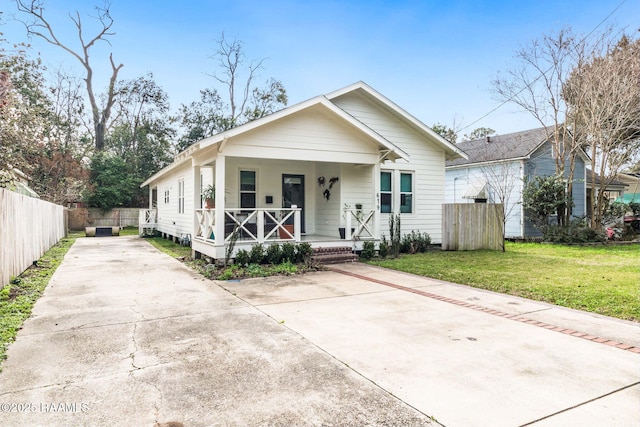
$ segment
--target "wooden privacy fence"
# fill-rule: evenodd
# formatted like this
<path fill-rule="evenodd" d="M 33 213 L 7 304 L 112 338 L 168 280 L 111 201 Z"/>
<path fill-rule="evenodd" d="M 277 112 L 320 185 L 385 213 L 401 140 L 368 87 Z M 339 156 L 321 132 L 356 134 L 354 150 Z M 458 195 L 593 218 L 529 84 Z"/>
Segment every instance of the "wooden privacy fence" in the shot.
<path fill-rule="evenodd" d="M 503 224 L 498 214 L 503 206 L 499 204 L 475 203 L 470 204 L 443 204 L 443 231 L 442 250 L 470 250 L 483 249 L 502 250 Z"/>
<path fill-rule="evenodd" d="M 123 228 L 129 226 L 138 227 L 140 208 L 118 208 L 108 211 L 103 211 L 98 208 L 71 208 L 69 211 L 69 230 L 83 230 L 87 227 L 118 227 Z"/>
<path fill-rule="evenodd" d="M 39 199 L 26 196 L 0 188 L 0 289 L 9 283 L 11 276 L 17 276 L 37 260 L 66 234 L 65 217 L 65 208 Z"/>

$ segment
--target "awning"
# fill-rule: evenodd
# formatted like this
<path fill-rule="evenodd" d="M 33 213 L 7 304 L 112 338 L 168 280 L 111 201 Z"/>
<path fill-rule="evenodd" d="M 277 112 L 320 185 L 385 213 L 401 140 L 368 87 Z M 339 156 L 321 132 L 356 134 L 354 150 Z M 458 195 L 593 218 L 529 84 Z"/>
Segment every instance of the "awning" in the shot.
<path fill-rule="evenodd" d="M 469 199 L 488 199 L 488 194 L 486 190 L 487 184 L 487 180 L 478 180 L 480 181 L 470 182 L 465 192 L 462 196 L 462 198 Z"/>
<path fill-rule="evenodd" d="M 640 203 L 640 193 L 630 193 L 626 194 L 622 195 L 624 196 L 619 197 L 614 201 L 618 202 L 621 202 L 627 204 L 632 202 L 636 203 Z"/>

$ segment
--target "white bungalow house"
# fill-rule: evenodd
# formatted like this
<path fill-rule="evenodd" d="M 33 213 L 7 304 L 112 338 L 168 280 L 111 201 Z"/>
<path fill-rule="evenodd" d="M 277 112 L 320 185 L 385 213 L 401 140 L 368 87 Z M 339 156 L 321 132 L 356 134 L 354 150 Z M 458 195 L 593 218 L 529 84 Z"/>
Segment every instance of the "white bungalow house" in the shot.
<path fill-rule="evenodd" d="M 445 140 L 420 121 L 363 82 L 359 82 L 329 94 L 318 96 L 262 118 L 197 142 L 175 157 L 175 161 L 142 183 L 150 189 L 150 209 L 141 213 L 141 222 L 165 235 L 178 237 L 190 235 L 193 252 L 223 259 L 233 233 L 237 238 L 235 249 L 248 248 L 252 244 L 291 241 L 308 241 L 315 247 L 346 246 L 359 248 L 363 240 L 378 241 L 382 234 L 387 234 L 389 213 L 400 213 L 403 232 L 417 231 L 429 233 L 433 242 L 441 242 L 441 206 L 444 201 L 445 177 L 445 160 L 467 156 L 458 148 Z M 201 195 L 209 185 L 215 185 L 215 208 L 207 209 Z"/>

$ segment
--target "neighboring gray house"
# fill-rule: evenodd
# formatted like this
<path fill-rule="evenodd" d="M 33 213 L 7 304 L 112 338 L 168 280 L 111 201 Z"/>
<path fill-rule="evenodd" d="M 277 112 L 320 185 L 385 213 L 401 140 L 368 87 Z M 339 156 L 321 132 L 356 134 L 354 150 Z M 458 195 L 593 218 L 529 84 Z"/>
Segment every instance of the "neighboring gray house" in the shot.
<path fill-rule="evenodd" d="M 461 149 L 468 155 L 468 159 L 460 158 L 447 161 L 445 171 L 445 203 L 499 202 L 498 193 L 502 192 L 508 196 L 503 198 L 506 202 L 506 226 L 505 235 L 509 238 L 539 237 L 540 233 L 526 218 L 521 202 L 524 177 L 549 176 L 555 174 L 555 162 L 551 145 L 544 128 L 535 129 L 459 143 L 457 147 Z M 576 160 L 573 181 L 573 217 L 582 217 L 586 215 L 586 199 L 585 180 L 588 157 L 582 150 Z"/>

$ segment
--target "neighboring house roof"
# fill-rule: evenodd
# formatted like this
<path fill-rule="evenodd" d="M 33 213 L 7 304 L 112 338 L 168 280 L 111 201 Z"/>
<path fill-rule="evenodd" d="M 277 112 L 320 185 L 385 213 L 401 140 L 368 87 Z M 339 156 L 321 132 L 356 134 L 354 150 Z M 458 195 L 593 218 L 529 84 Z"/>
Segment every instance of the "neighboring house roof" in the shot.
<path fill-rule="evenodd" d="M 164 168 L 142 183 L 141 187 L 148 185 L 163 175 L 190 160 L 191 157 L 199 151 L 217 146 L 217 151 L 222 151 L 229 140 L 235 137 L 301 111 L 313 108 L 320 108 L 328 112 L 354 128 L 358 132 L 365 135 L 377 144 L 382 158 L 393 160 L 402 159 L 410 161 L 409 155 L 395 144 L 335 104 L 331 100 L 346 93 L 355 92 L 374 102 L 393 114 L 417 132 L 442 148 L 448 158 L 453 158 L 466 156 L 458 147 L 450 143 L 414 117 L 363 82 L 359 82 L 327 95 L 321 95 L 288 107 L 284 109 L 234 128 L 211 136 L 195 143 L 182 152 L 175 156 L 173 163 Z"/>
<path fill-rule="evenodd" d="M 13 179 L 13 184 L 8 186 L 8 189 L 23 195 L 35 198 L 41 198 L 29 185 L 30 177 L 17 168 L 11 168 L 9 172 Z"/>
<path fill-rule="evenodd" d="M 587 180 L 586 185 L 587 183 L 587 188 L 591 188 L 594 177 L 595 179 L 595 185 L 598 186 L 602 185 L 602 180 L 600 175 L 587 168 L 586 173 Z M 614 190 L 623 190 L 628 184 L 618 180 L 614 179 L 609 181 L 607 185 L 607 189 Z"/>
<path fill-rule="evenodd" d="M 468 159 L 461 158 L 450 160 L 446 162 L 446 167 L 451 167 L 498 161 L 522 159 L 530 157 L 543 143 L 547 141 L 547 132 L 544 127 L 502 135 L 493 136 L 459 143 L 456 145 L 468 155 Z"/>
<path fill-rule="evenodd" d="M 621 181 L 627 185 L 626 192 L 633 193 L 640 193 L 640 174 L 636 173 L 621 173 L 616 176 L 617 180 Z"/>

